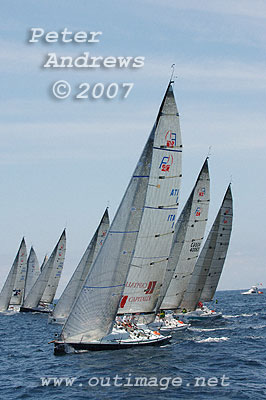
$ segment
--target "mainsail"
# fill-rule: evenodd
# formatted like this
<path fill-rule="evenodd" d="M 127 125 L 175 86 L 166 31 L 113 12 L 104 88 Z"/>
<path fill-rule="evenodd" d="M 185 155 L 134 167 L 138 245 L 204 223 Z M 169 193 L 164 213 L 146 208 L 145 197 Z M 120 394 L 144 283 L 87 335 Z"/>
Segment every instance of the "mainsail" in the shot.
<path fill-rule="evenodd" d="M 198 263 L 198 267 L 202 267 L 206 280 L 201 294 L 200 295 L 200 300 L 207 302 L 212 300 L 216 290 L 223 268 L 227 252 L 229 245 L 232 228 L 233 212 L 233 202 L 231 189 L 231 185 L 229 184 L 220 209 L 200 255 Z"/>
<path fill-rule="evenodd" d="M 104 241 L 109 227 L 109 220 L 108 209 L 106 209 L 99 225 L 94 235 L 85 252 L 72 276 L 56 305 L 52 315 L 53 319 L 67 318 L 70 312 L 72 306 L 79 292 L 90 269 Z"/>
<path fill-rule="evenodd" d="M 18 255 L 17 268 L 17 272 L 13 288 L 13 293 L 9 303 L 9 305 L 20 305 L 22 302 L 25 287 L 25 283 L 27 268 L 27 253 L 26 246 L 24 238 L 23 237 L 21 244 Z"/>
<path fill-rule="evenodd" d="M 56 292 L 61 276 L 63 268 L 65 257 L 66 247 L 65 230 L 62 235 L 63 236 L 64 234 L 64 239 L 62 238 L 61 242 L 58 247 L 58 251 L 56 255 L 55 261 L 49 278 L 47 285 L 42 296 L 40 300 L 40 303 L 45 304 L 50 304 L 52 303 L 55 296 Z"/>
<path fill-rule="evenodd" d="M 206 159 L 197 179 L 194 187 L 184 209 L 185 217 L 185 223 L 181 224 L 181 233 L 185 228 L 185 236 L 180 235 L 180 224 L 177 224 L 167 269 L 174 271 L 171 281 L 160 308 L 168 310 L 178 308 L 186 291 L 193 270 L 195 265 L 204 235 L 208 213 L 210 197 L 210 182 L 208 166 L 208 160 Z"/>
<path fill-rule="evenodd" d="M 29 255 L 27 262 L 27 270 L 25 288 L 24 294 L 23 298 L 27 298 L 26 297 L 36 281 L 40 273 L 40 268 L 38 260 L 35 252 L 33 248 L 34 247 L 31 247 Z"/>
<path fill-rule="evenodd" d="M 49 281 L 51 275 L 55 276 L 59 267 L 60 276 L 63 265 L 65 256 L 66 243 L 66 239 L 65 230 L 64 230 L 59 240 L 47 262 L 45 264 L 40 275 L 39 276 L 36 281 L 23 303 L 23 308 L 33 308 L 38 306 Z M 56 278 L 55 284 L 57 288 L 58 280 Z"/>
<path fill-rule="evenodd" d="M 143 216 L 147 191 L 151 189 L 160 191 L 160 186 L 169 175 L 162 171 L 170 171 L 173 160 L 171 152 L 164 153 L 163 149 L 167 147 L 165 142 L 157 142 L 157 134 L 155 142 L 155 136 L 160 118 L 159 114 L 154 126 L 122 200 L 101 249 L 75 302 L 61 334 L 62 339 L 69 341 L 87 342 L 101 339 L 111 331 L 123 290 L 135 248 Z M 154 156 L 157 160 L 157 168 L 161 169 L 161 180 L 151 180 L 153 172 L 151 167 Z M 165 136 L 169 136 L 169 145 L 175 146 L 176 140 L 174 139 L 175 131 L 165 132 Z M 169 84 L 163 103 L 165 103 L 168 93 L 172 92 L 171 84 Z M 148 221 L 149 225 L 155 221 Z M 161 106 L 160 115 L 162 110 Z"/>
<path fill-rule="evenodd" d="M 15 283 L 17 275 L 19 263 L 23 263 L 24 264 L 25 255 L 26 247 L 24 238 L 23 238 L 16 256 L 9 273 L 4 285 L 1 291 L 0 296 L 0 312 L 6 311 L 8 309 L 13 292 L 13 290 Z"/>
<path fill-rule="evenodd" d="M 182 153 L 181 136 L 179 122 L 179 116 L 172 87 L 170 81 L 156 121 L 151 170 L 142 219 L 136 245 L 118 314 L 143 312 L 148 313 L 153 311 L 158 297 L 168 261 L 176 219 L 181 178 L 181 161 Z"/>

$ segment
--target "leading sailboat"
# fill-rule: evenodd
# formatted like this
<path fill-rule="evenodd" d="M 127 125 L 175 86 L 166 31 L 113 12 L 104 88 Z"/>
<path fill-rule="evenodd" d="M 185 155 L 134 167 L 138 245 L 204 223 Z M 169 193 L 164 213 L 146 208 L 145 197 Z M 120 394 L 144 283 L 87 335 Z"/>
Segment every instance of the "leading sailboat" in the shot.
<path fill-rule="evenodd" d="M 160 209 L 160 199 L 165 198 L 165 190 L 170 200 L 172 189 L 177 198 L 178 192 L 176 185 L 176 173 L 172 174 L 172 170 L 176 171 L 180 159 L 173 158 L 173 151 L 177 141 L 176 123 L 177 115 L 176 109 L 173 105 L 173 97 L 172 82 L 170 82 L 165 95 L 156 121 L 115 216 L 102 247 L 74 304 L 62 331 L 60 339 L 54 340 L 55 354 L 64 353 L 70 351 L 99 350 L 125 348 L 137 345 L 151 345 L 160 344 L 168 341 L 170 337 L 164 337 L 158 332 L 140 330 L 132 326 L 127 329 L 123 326 L 118 324 L 114 327 L 115 319 L 131 263 L 136 250 L 136 244 L 140 233 L 148 192 L 150 197 L 148 226 L 150 227 L 150 238 L 155 237 L 154 228 L 156 221 L 152 213 L 152 209 Z M 169 215 L 176 215 L 167 211 L 163 217 L 170 223 L 174 224 L 174 217 L 170 218 Z M 164 232 L 165 240 L 172 240 L 172 236 Z M 153 175 L 155 164 L 160 174 Z M 176 203 L 174 203 L 174 211 L 176 208 Z"/>

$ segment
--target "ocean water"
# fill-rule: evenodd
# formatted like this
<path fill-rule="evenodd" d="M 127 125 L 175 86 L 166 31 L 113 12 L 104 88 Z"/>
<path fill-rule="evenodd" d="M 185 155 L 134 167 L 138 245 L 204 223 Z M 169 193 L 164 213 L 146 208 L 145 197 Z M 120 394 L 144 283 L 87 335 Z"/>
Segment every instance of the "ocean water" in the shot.
<path fill-rule="evenodd" d="M 174 333 L 171 343 L 162 347 L 146 347 L 115 351 L 91 352 L 61 356 L 53 356 L 53 345 L 47 343 L 54 338 L 54 332 L 60 332 L 60 327 L 48 324 L 46 315 L 16 313 L 12 315 L 0 315 L 0 369 L 1 377 L 0 400 L 21 399 L 47 400 L 82 399 L 159 399 L 254 399 L 266 399 L 266 393 L 266 294 L 258 296 L 241 296 L 239 291 L 217 292 L 218 304 L 215 304 L 216 311 L 223 311 L 224 318 L 214 321 L 195 322 L 190 329 L 184 332 Z"/>

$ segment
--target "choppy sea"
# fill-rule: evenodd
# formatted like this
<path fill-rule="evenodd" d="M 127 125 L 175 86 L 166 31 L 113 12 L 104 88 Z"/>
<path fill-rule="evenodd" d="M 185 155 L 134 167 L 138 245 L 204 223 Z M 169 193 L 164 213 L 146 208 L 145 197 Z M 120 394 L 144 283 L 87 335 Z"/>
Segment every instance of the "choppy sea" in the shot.
<path fill-rule="evenodd" d="M 219 291 L 216 296 L 218 303 L 210 307 L 223 312 L 224 317 L 215 321 L 196 322 L 186 331 L 173 334 L 171 343 L 162 347 L 146 347 L 114 351 L 92 352 L 54 357 L 52 344 L 47 343 L 54 338 L 54 332 L 60 332 L 59 326 L 47 324 L 47 316 L 38 314 L 26 314 L 0 315 L 0 371 L 1 375 L 0 398 L 4 400 L 23 399 L 45 400 L 86 399 L 157 399 L 252 399 L 266 399 L 266 293 L 258 296 L 242 296 L 239 291 Z"/>

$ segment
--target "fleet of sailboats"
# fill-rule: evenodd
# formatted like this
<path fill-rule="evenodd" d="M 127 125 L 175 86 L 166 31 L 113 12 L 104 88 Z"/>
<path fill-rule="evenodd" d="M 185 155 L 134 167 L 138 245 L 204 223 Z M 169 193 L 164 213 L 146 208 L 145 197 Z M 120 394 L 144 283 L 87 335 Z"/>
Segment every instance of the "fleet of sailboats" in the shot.
<path fill-rule="evenodd" d="M 210 182 L 208 157 L 204 162 L 192 191 L 182 211 L 178 215 L 179 197 L 182 174 L 182 146 L 178 112 L 173 91 L 173 82 L 169 81 L 156 120 L 111 225 L 107 208 L 91 240 L 73 274 L 56 305 L 52 306 L 63 268 L 66 249 L 66 235 L 64 230 L 50 256 L 45 259 L 40 267 L 35 251 L 32 246 L 28 258 L 24 237 L 0 295 L 0 312 L 20 311 L 25 312 L 39 312 L 49 314 L 49 322 L 63 324 L 61 335 L 53 340 L 55 354 L 93 350 L 118 349 L 136 346 L 164 344 L 171 339 L 171 331 L 186 329 L 190 325 L 183 320 L 215 318 L 221 315 L 203 305 L 213 299 L 223 268 L 231 236 L 233 213 L 232 193 L 230 184 L 216 218 L 205 242 L 202 247 L 207 221 L 210 199 Z"/>

